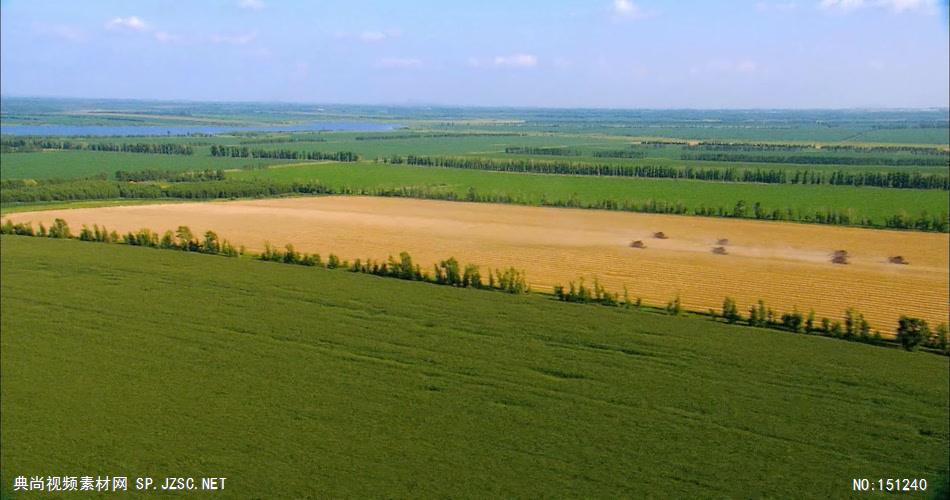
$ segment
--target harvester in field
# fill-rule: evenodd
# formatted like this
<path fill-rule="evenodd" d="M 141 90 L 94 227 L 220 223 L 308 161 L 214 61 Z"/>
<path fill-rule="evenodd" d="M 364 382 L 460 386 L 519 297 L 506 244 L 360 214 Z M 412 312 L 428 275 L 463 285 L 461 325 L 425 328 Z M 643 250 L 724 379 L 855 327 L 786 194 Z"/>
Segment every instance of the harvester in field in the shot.
<path fill-rule="evenodd" d="M 832 255 L 831 262 L 835 264 L 849 264 L 849 253 L 845 250 L 836 250 Z"/>

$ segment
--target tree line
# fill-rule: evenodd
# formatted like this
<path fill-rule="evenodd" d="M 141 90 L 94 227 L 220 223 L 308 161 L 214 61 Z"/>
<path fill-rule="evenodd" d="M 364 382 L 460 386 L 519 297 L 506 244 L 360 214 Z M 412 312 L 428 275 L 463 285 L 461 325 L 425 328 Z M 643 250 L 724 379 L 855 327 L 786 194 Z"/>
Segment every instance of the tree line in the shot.
<path fill-rule="evenodd" d="M 774 163 L 793 164 L 830 165 L 856 165 L 863 166 L 867 165 L 882 166 L 950 166 L 950 159 L 930 156 L 922 157 L 885 157 L 822 155 L 768 155 L 721 152 L 687 153 L 680 154 L 680 160 L 731 162 Z"/>
<path fill-rule="evenodd" d="M 874 344 L 884 344 L 888 342 L 877 330 L 872 332 L 869 324 L 861 313 L 852 307 L 846 310 L 842 321 L 822 317 L 819 322 L 816 318 L 815 312 L 811 309 L 806 315 L 795 309 L 780 315 L 770 308 L 766 307 L 764 301 L 760 300 L 748 309 L 748 317 L 743 319 L 733 298 L 725 297 L 720 317 L 728 323 L 744 322 L 751 326 L 784 330 L 796 333 L 816 334 L 846 340 Z M 924 319 L 901 316 L 898 322 L 895 341 L 908 350 L 915 350 L 919 345 L 950 356 L 950 345 L 948 345 L 948 329 L 945 323 L 940 324 L 932 333 Z"/>
<path fill-rule="evenodd" d="M 946 355 L 950 355 L 950 344 L 948 340 L 948 327 L 944 322 L 931 331 L 926 320 L 905 316 L 899 318 L 895 340 L 885 339 L 878 330 L 873 331 L 863 315 L 854 308 L 847 308 L 842 320 L 832 320 L 826 317 L 817 319 L 813 309 L 804 315 L 795 308 L 790 312 L 780 313 L 769 307 L 761 300 L 748 308 L 747 316 L 743 316 L 733 298 L 725 297 L 720 313 L 710 310 L 708 315 L 731 324 L 745 324 L 752 327 L 776 329 L 796 333 L 821 335 L 851 341 L 880 345 L 897 343 L 909 351 L 921 346 Z M 556 284 L 553 289 L 554 299 L 565 302 L 603 305 L 605 306 L 641 309 L 644 305 L 641 298 L 631 299 L 628 290 L 625 286 L 622 295 L 607 291 L 595 277 L 592 287 L 586 285 L 582 277 L 576 285 L 572 280 L 567 287 Z M 684 313 L 680 297 L 676 295 L 661 311 L 674 316 Z"/>
<path fill-rule="evenodd" d="M 406 156 L 393 155 L 382 159 L 383 163 L 390 164 L 524 173 L 678 179 L 727 182 L 779 184 L 819 184 L 882 187 L 891 188 L 939 189 L 950 190 L 950 179 L 947 175 L 895 172 L 864 172 L 852 173 L 841 171 L 828 173 L 819 171 L 796 171 L 791 173 L 786 169 L 743 169 L 715 167 L 711 168 L 684 167 L 640 164 L 634 165 L 523 159 L 508 159 L 502 160 L 478 157 L 435 157 L 410 155 Z"/>
<path fill-rule="evenodd" d="M 488 269 L 484 276 L 480 267 L 474 264 L 461 265 L 453 256 L 434 265 L 431 273 L 422 269 L 420 265 L 415 263 L 408 252 L 401 252 L 398 260 L 390 256 L 385 262 L 372 259 L 357 259 L 352 262 L 346 261 L 331 253 L 324 262 L 319 254 L 299 253 L 292 244 L 287 244 L 282 251 L 266 242 L 264 251 L 257 256 L 259 260 L 307 266 L 324 267 L 328 269 L 345 269 L 353 272 L 412 281 L 418 281 L 461 288 L 468 288 L 497 290 L 513 294 L 522 294 L 531 292 L 524 273 L 511 267 L 507 269 Z"/>
<path fill-rule="evenodd" d="M 244 253 L 244 248 L 238 249 L 227 240 L 221 240 L 215 232 L 208 230 L 200 237 L 194 234 L 188 226 L 179 226 L 176 231 L 167 230 L 162 236 L 146 228 L 120 235 L 115 230 L 109 231 L 105 226 L 94 225 L 93 228 L 83 225 L 78 235 L 74 236 L 65 220 L 57 218 L 48 230 L 41 222 L 35 231 L 30 223 L 14 223 L 8 219 L 0 228 L 0 234 L 31 236 L 65 239 L 76 239 L 83 241 L 106 243 L 116 243 L 162 249 L 170 249 L 235 257 Z"/>
<path fill-rule="evenodd" d="M 530 155 L 569 156 L 585 156 L 605 158 L 626 158 L 638 159 L 646 157 L 646 152 L 631 149 L 619 150 L 582 150 L 577 148 L 561 147 L 506 147 L 505 154 Z"/>
<path fill-rule="evenodd" d="M 275 159 L 310 160 L 328 160 L 344 162 L 354 162 L 360 159 L 359 155 L 350 151 L 330 152 L 308 151 L 299 151 L 282 149 L 278 150 L 251 149 L 246 146 L 222 146 L 212 145 L 210 149 L 211 156 L 216 157 L 258 158 Z"/>
<path fill-rule="evenodd" d="M 479 137 L 499 137 L 526 136 L 526 133 L 504 132 L 446 132 L 442 133 L 426 133 L 394 134 L 365 135 L 353 137 L 357 141 L 403 140 L 407 139 L 430 138 Z"/>
<path fill-rule="evenodd" d="M 480 266 L 473 264 L 461 265 L 453 256 L 433 265 L 432 273 L 423 270 L 413 260 L 408 252 L 401 252 L 398 260 L 391 256 L 385 261 L 380 262 L 372 259 L 343 261 L 332 252 L 324 262 L 319 254 L 299 253 L 292 244 L 287 244 L 282 251 L 265 242 L 265 249 L 254 257 L 258 260 L 332 269 L 343 269 L 353 272 L 412 281 L 418 281 L 461 288 L 495 290 L 513 294 L 525 294 L 531 291 L 526 281 L 525 273 L 512 267 L 505 269 L 488 269 L 483 276 Z M 45 237 L 105 243 L 116 243 L 160 249 L 177 250 L 235 257 L 248 253 L 244 247 L 237 248 L 227 240 L 221 240 L 214 231 L 208 230 L 202 235 L 195 235 L 188 226 L 179 226 L 176 231 L 167 230 L 162 236 L 147 228 L 121 235 L 104 227 L 83 225 L 79 235 L 73 235 L 65 219 L 57 218 L 48 230 L 41 222 L 38 230 L 34 230 L 32 223 L 14 223 L 8 219 L 0 227 L 0 234 Z"/>
<path fill-rule="evenodd" d="M 43 182 L 0 190 L 0 203 L 15 203 L 116 199 L 217 199 L 270 197 L 288 194 L 334 194 L 334 190 L 315 182 L 291 182 L 264 180 L 227 180 L 192 182 L 178 182 L 162 185 L 155 183 L 141 183 L 99 180 L 72 180 L 53 183 Z"/>
<path fill-rule="evenodd" d="M 298 136 L 287 136 L 283 137 L 268 137 L 258 138 L 242 139 L 238 141 L 241 144 L 271 144 L 284 143 L 307 142 L 326 142 L 326 139 L 322 137 L 312 136 L 306 136 L 302 137 Z"/>
<path fill-rule="evenodd" d="M 195 152 L 191 145 L 176 143 L 91 143 L 52 138 L 10 137 L 2 137 L 0 141 L 0 149 L 3 153 L 26 152 L 34 152 L 46 149 L 63 150 L 78 150 L 156 154 L 181 155 L 191 155 Z"/>
<path fill-rule="evenodd" d="M 121 170 L 115 172 L 114 177 L 117 181 L 132 182 L 160 181 L 175 182 L 221 181 L 226 179 L 225 173 L 223 169 L 204 169 L 206 170 L 189 171 L 149 170 L 129 172 Z"/>
<path fill-rule="evenodd" d="M 786 152 L 809 151 L 852 152 L 871 153 L 908 153 L 918 155 L 929 155 L 950 156 L 950 151 L 945 150 L 934 147 L 901 145 L 885 146 L 873 146 L 852 144 L 824 145 L 780 143 L 743 143 L 712 141 L 700 141 L 697 145 L 688 145 L 688 149 L 697 149 L 709 151 L 736 152 L 748 152 L 777 151 Z"/>

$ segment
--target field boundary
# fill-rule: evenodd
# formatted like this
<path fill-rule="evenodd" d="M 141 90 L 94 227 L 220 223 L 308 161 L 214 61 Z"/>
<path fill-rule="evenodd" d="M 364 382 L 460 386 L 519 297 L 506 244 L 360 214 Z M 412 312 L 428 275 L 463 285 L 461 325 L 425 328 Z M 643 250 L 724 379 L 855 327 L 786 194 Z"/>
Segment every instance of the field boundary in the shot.
<path fill-rule="evenodd" d="M 885 337 L 878 330 L 873 333 L 861 314 L 853 308 L 847 308 L 843 322 L 822 317 L 818 323 L 813 310 L 806 317 L 796 309 L 780 316 L 760 300 L 750 308 L 748 318 L 743 318 L 731 297 L 725 297 L 721 311 L 684 311 L 678 294 L 663 307 L 644 304 L 640 298 L 633 301 L 624 287 L 622 299 L 618 292 L 607 292 L 595 279 L 593 288 L 586 287 L 582 277 L 577 287 L 572 281 L 567 289 L 561 285 L 555 285 L 552 293 L 534 291 L 527 283 L 524 271 L 513 268 L 487 270 L 488 283 L 483 280 L 480 266 L 473 264 L 462 265 L 452 256 L 435 265 L 432 275 L 422 270 L 407 252 L 401 252 L 398 260 L 390 256 L 388 261 L 362 260 L 346 261 L 330 252 L 325 263 L 319 254 L 301 254 L 288 242 L 282 251 L 267 243 L 263 252 L 256 254 L 218 238 L 217 234 L 209 229 L 200 240 L 187 226 L 179 226 L 177 232 L 167 231 L 161 236 L 147 228 L 121 235 L 94 224 L 92 230 L 84 224 L 78 236 L 74 235 L 64 219 L 57 219 L 49 229 L 40 224 L 38 230 L 34 230 L 31 222 L 15 224 L 8 220 L 0 226 L 0 235 L 73 239 L 89 242 L 122 244 L 160 249 L 193 252 L 230 257 L 246 256 L 256 260 L 329 269 L 337 269 L 384 277 L 441 285 L 518 294 L 536 293 L 552 296 L 560 302 L 596 305 L 630 309 L 645 309 L 677 316 L 687 313 L 733 324 L 785 331 L 797 334 L 810 334 L 886 347 L 903 347 L 908 350 L 916 350 L 920 345 L 925 351 L 950 356 L 947 325 L 941 322 L 932 333 L 924 319 L 901 316 L 894 338 Z"/>

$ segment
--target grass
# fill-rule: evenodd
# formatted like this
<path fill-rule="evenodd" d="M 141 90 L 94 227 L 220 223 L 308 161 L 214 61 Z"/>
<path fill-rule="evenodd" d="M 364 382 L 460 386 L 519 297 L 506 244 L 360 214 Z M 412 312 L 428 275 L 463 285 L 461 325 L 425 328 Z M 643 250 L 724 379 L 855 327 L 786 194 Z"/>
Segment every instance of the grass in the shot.
<path fill-rule="evenodd" d="M 188 170 L 211 168 L 231 169 L 250 166 L 286 163 L 280 160 L 210 157 L 210 144 L 246 146 L 252 149 L 335 152 L 352 151 L 368 159 L 398 155 L 458 156 L 465 155 L 510 159 L 529 157 L 503 153 L 506 147 L 568 147 L 587 152 L 588 156 L 530 156 L 551 161 L 585 162 L 708 168 L 809 170 L 830 172 L 836 170 L 886 172 L 896 171 L 934 173 L 946 172 L 946 167 L 923 166 L 839 165 L 819 165 L 681 160 L 680 155 L 685 152 L 702 153 L 674 145 L 658 148 L 646 148 L 647 159 L 614 159 L 589 156 L 593 151 L 625 149 L 634 141 L 643 138 L 570 133 L 533 133 L 523 136 L 420 137 L 385 140 L 357 140 L 358 137 L 436 133 L 441 131 L 397 130 L 389 133 L 353 132 L 313 133 L 266 133 L 250 136 L 224 134 L 212 137 L 114 137 L 71 139 L 76 142 L 100 143 L 181 143 L 194 145 L 194 155 L 161 155 L 88 151 L 52 151 L 4 154 L 0 179 L 29 178 L 74 178 L 105 174 L 112 176 L 116 170 L 136 171 L 145 169 Z M 915 156 L 896 152 L 821 152 L 822 156 L 851 158 L 858 157 L 907 159 Z M 246 140 L 285 138 L 320 138 L 321 141 L 241 143 Z M 820 154 L 811 152 L 760 152 L 747 154 L 788 156 Z"/>
<path fill-rule="evenodd" d="M 238 169 L 246 166 L 269 165 L 287 162 L 283 160 L 276 160 L 241 158 L 215 158 L 198 152 L 194 155 L 168 155 L 88 151 L 45 151 L 41 152 L 3 154 L 1 160 L 0 179 L 15 179 L 80 178 L 104 174 L 112 178 L 116 170 L 139 171 L 151 169 L 181 171 L 212 169 Z M 125 142 L 135 142 L 132 138 Z M 200 152 L 209 148 L 199 148 Z"/>
<path fill-rule="evenodd" d="M 950 202 L 943 190 L 878 189 L 866 187 L 723 183 L 664 179 L 639 179 L 552 175 L 540 175 L 361 163 L 357 164 L 301 164 L 284 168 L 234 172 L 229 175 L 237 179 L 265 178 L 289 181 L 304 181 L 317 180 L 331 187 L 376 188 L 422 187 L 456 193 L 462 199 L 471 187 L 481 194 L 509 195 L 531 204 L 575 198 L 585 204 L 606 200 L 642 202 L 652 200 L 682 203 L 688 207 L 732 207 L 741 199 L 750 207 L 757 201 L 768 209 L 778 208 L 813 213 L 818 210 L 851 210 L 854 218 L 865 216 L 882 223 L 885 217 L 904 211 L 914 217 L 925 211 L 933 215 L 950 212 Z"/>
<path fill-rule="evenodd" d="M 48 202 L 28 203 L 12 203 L 0 205 L 0 220 L 4 215 L 13 213 L 31 211 L 57 210 L 71 208 L 93 208 L 113 206 L 143 205 L 148 204 L 179 203 L 193 201 L 184 199 L 135 199 L 125 198 L 123 199 L 89 200 L 75 201 Z"/>
<path fill-rule="evenodd" d="M 682 318 L 562 303 L 545 298 L 456 289 L 325 270 L 123 246 L 3 236 L 1 243 L 0 390 L 4 411 L 0 436 L 0 480 L 7 489 L 16 475 L 228 476 L 226 495 L 236 497 L 495 497 L 768 496 L 840 497 L 851 495 L 851 478 L 924 477 L 931 493 L 948 484 L 948 358 Z"/>

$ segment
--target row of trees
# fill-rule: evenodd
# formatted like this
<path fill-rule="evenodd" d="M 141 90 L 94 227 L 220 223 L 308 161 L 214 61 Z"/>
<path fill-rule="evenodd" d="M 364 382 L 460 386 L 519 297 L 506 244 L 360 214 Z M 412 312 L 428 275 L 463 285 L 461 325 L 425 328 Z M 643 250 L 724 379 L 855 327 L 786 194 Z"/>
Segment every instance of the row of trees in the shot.
<path fill-rule="evenodd" d="M 851 307 L 846 310 L 843 321 L 833 320 L 824 317 L 817 321 L 814 310 L 810 310 L 807 316 L 796 310 L 778 315 L 772 308 L 767 308 L 762 300 L 749 308 L 747 320 L 742 318 L 734 299 L 727 297 L 723 303 L 721 317 L 729 323 L 747 322 L 750 326 L 781 329 L 797 333 L 817 334 L 846 340 L 877 344 L 886 343 L 879 331 L 872 332 L 869 324 L 861 313 Z M 950 344 L 948 344 L 948 326 L 943 322 L 932 332 L 926 320 L 901 315 L 896 332 L 896 339 L 906 350 L 915 350 L 919 345 L 950 355 Z"/>
<path fill-rule="evenodd" d="M 850 145 L 825 145 L 774 143 L 743 143 L 712 141 L 700 141 L 699 143 L 687 145 L 688 149 L 696 149 L 708 151 L 735 152 L 757 152 L 770 151 L 787 152 L 810 151 L 848 152 L 865 153 L 908 153 L 918 155 L 932 155 L 950 157 L 950 151 L 935 147 L 900 145 L 886 146 Z"/>
<path fill-rule="evenodd" d="M 383 134 L 375 135 L 355 136 L 354 139 L 358 141 L 402 140 L 424 138 L 446 138 L 479 137 L 499 137 L 526 136 L 526 133 L 504 132 L 446 132 L 442 133 L 421 133 L 399 134 Z"/>
<path fill-rule="evenodd" d="M 106 243 L 116 243 L 162 249 L 170 249 L 236 257 L 244 252 L 243 248 L 238 249 L 227 240 L 220 240 L 216 233 L 209 230 L 200 238 L 192 233 L 188 226 L 179 226 L 175 232 L 168 230 L 162 236 L 146 228 L 120 235 L 115 231 L 109 231 L 105 226 L 94 225 L 91 229 L 83 224 L 78 236 L 74 236 L 65 220 L 57 218 L 48 230 L 41 222 L 35 231 L 31 223 L 14 223 L 9 219 L 0 226 L 0 234 L 46 237 L 64 239 L 74 238 L 83 241 Z"/>
<path fill-rule="evenodd" d="M 506 147 L 505 154 L 530 155 L 567 156 L 586 156 L 606 158 L 643 158 L 647 155 L 645 151 L 629 149 L 621 150 L 583 150 L 575 148 L 561 147 Z"/>
<path fill-rule="evenodd" d="M 746 154 L 723 152 L 705 152 L 703 153 L 682 153 L 680 159 L 687 160 L 730 162 L 776 163 L 793 164 L 830 165 L 863 165 L 900 166 L 950 166 L 950 159 L 934 156 L 917 157 L 857 156 L 825 155 L 776 155 Z"/>
<path fill-rule="evenodd" d="M 350 151 L 331 152 L 309 151 L 299 151 L 282 149 L 278 150 L 251 149 L 246 146 L 222 146 L 212 145 L 210 149 L 211 156 L 216 157 L 260 158 L 271 159 L 314 160 L 328 160 L 344 162 L 354 162 L 360 159 L 359 155 Z"/>
<path fill-rule="evenodd" d="M 128 144 L 106 143 L 99 143 L 95 144 L 89 144 L 85 149 L 93 151 L 121 152 L 155 154 L 184 155 L 192 155 L 194 152 L 192 145 L 177 143 L 144 143 Z"/>
<path fill-rule="evenodd" d="M 854 308 L 847 308 L 842 321 L 825 318 L 817 319 L 813 309 L 805 315 L 796 309 L 781 314 L 770 308 L 761 300 L 748 308 L 747 316 L 743 316 L 734 298 L 725 297 L 719 315 L 710 309 L 710 315 L 732 324 L 746 324 L 754 327 L 778 329 L 796 333 L 813 334 L 873 344 L 885 344 L 890 342 L 883 338 L 879 331 L 873 331 L 863 315 Z M 632 300 L 625 286 L 621 295 L 607 291 L 595 277 L 593 287 L 586 286 L 583 277 L 578 283 L 570 282 L 568 288 L 557 284 L 553 289 L 554 297 L 560 301 L 639 309 L 643 306 L 640 297 Z M 932 332 L 925 320 L 901 315 L 896 333 L 896 341 L 909 351 L 921 346 L 950 355 L 947 325 L 942 323 Z M 683 308 L 680 296 L 675 296 L 663 309 L 668 315 L 682 315 Z"/>
<path fill-rule="evenodd" d="M 300 253 L 290 244 L 286 245 L 282 251 L 266 242 L 264 251 L 257 256 L 259 260 L 309 266 L 317 266 L 332 269 L 340 268 L 360 273 L 412 281 L 419 281 L 462 288 L 490 289 L 515 294 L 529 293 L 530 289 L 526 281 L 524 272 L 511 268 L 503 270 L 487 270 L 487 280 L 483 275 L 479 266 L 472 264 L 462 266 L 454 257 L 435 263 L 431 274 L 421 269 L 419 265 L 414 263 L 408 252 L 401 252 L 398 260 L 390 256 L 388 260 L 380 262 L 373 259 L 342 261 L 332 252 L 324 263 L 319 254 Z"/>
<path fill-rule="evenodd" d="M 383 163 L 391 164 L 525 173 L 681 179 L 726 182 L 779 184 L 822 184 L 894 188 L 939 189 L 950 190 L 950 176 L 937 174 L 924 174 L 917 172 L 857 172 L 835 171 L 830 173 L 810 170 L 792 172 L 787 169 L 758 169 L 727 167 L 704 168 L 646 164 L 635 165 L 524 159 L 511 159 L 501 160 L 477 157 L 394 156 L 381 159 Z"/>
<path fill-rule="evenodd" d="M 257 137 L 242 139 L 238 141 L 241 144 L 270 144 L 285 143 L 308 142 L 326 142 L 326 138 L 313 135 L 306 135 L 302 136 L 298 135 L 289 135 L 287 136 L 279 136 Z"/>
<path fill-rule="evenodd" d="M 53 224 L 48 230 L 41 222 L 38 229 L 34 230 L 31 223 L 14 223 L 9 219 L 2 225 L 0 225 L 0 234 L 47 237 L 61 239 L 72 238 L 72 234 L 68 225 L 65 220 L 58 218 L 54 220 Z"/>
<path fill-rule="evenodd" d="M 115 172 L 114 176 L 117 181 L 124 182 L 136 182 L 157 181 L 180 182 L 222 181 L 226 179 L 225 173 L 223 169 L 207 169 L 195 171 L 184 171 L 186 172 L 163 170 L 149 170 L 128 172 L 121 170 Z"/>
<path fill-rule="evenodd" d="M 608 306 L 613 306 L 622 305 L 629 307 L 635 304 L 638 308 L 642 303 L 639 297 L 634 304 L 631 300 L 625 287 L 622 300 L 617 293 L 608 292 L 599 282 L 596 277 L 594 280 L 593 288 L 586 286 L 583 278 L 580 278 L 579 282 L 576 286 L 572 280 L 567 288 L 561 285 L 554 286 L 554 295 L 556 299 L 565 302 L 588 303 L 596 303 Z"/>
<path fill-rule="evenodd" d="M 34 152 L 46 149 L 63 150 L 79 150 L 157 154 L 193 155 L 194 151 L 192 145 L 177 143 L 113 143 L 109 142 L 95 143 L 62 139 L 37 137 L 1 137 L 0 142 L 0 149 L 3 153 L 26 152 Z"/>
<path fill-rule="evenodd" d="M 36 202 L 111 199 L 217 199 L 268 197 L 289 194 L 333 194 L 333 190 L 316 182 L 305 183 L 262 180 L 229 180 L 194 182 L 178 182 L 162 185 L 155 183 L 142 183 L 96 180 L 76 180 L 54 183 L 43 182 L 0 190 L 0 202 L 7 203 L 17 202 L 22 203 Z"/>

